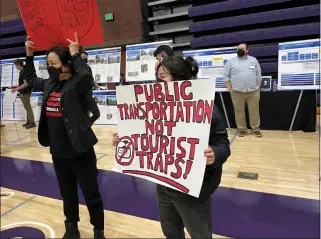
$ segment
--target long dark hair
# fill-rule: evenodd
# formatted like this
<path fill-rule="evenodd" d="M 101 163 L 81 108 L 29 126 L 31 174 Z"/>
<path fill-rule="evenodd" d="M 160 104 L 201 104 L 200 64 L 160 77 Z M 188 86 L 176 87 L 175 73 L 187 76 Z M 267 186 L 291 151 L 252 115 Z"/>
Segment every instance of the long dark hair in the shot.
<path fill-rule="evenodd" d="M 186 59 L 180 56 L 172 56 L 174 57 L 169 57 L 164 59 L 157 67 L 156 72 L 156 76 L 160 67 L 163 66 L 164 70 L 168 73 L 172 75 L 174 81 L 181 81 L 195 79 L 197 76 L 199 69 L 198 65 L 194 58 L 190 57 L 186 57 Z M 157 80 L 159 80 L 158 78 L 157 76 Z"/>

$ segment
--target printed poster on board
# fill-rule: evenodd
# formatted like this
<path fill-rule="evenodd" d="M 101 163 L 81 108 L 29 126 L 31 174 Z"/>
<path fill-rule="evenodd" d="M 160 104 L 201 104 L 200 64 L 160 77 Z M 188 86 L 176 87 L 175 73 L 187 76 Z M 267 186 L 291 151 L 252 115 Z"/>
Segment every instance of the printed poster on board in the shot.
<path fill-rule="evenodd" d="M 133 45 L 126 46 L 126 82 L 135 82 L 154 81 L 156 80 L 155 71 L 156 58 L 154 56 L 154 52 L 159 46 L 163 45 L 167 45 L 171 46 L 173 41 L 165 41 L 161 42 L 156 42 L 148 43 Z"/>

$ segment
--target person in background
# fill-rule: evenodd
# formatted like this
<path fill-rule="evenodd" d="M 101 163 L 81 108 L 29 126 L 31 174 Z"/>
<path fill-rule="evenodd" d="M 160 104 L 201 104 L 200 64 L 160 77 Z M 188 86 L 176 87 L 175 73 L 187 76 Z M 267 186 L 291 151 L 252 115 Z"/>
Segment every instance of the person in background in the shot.
<path fill-rule="evenodd" d="M 28 129 L 36 127 L 35 121 L 34 119 L 34 115 L 30 102 L 31 93 L 31 89 L 28 85 L 27 81 L 25 80 L 24 73 L 24 65 L 23 60 L 19 59 L 15 60 L 14 64 L 16 68 L 19 72 L 19 85 L 10 87 L 12 88 L 12 92 L 17 92 L 17 90 L 20 94 L 20 98 L 24 107 L 26 111 L 27 117 L 27 122 L 22 126 L 27 128 Z"/>
<path fill-rule="evenodd" d="M 158 65 L 159 65 L 160 61 L 161 62 L 168 57 L 170 57 L 174 56 L 174 51 L 171 46 L 165 45 L 160 45 L 154 52 L 154 57 L 156 58 L 155 69 L 156 70 Z"/>
<path fill-rule="evenodd" d="M 90 93 L 88 96 L 88 100 L 86 103 L 87 113 L 91 112 L 92 114 L 91 119 L 90 117 L 91 125 L 93 125 L 96 120 L 100 117 L 100 112 L 96 102 L 92 95 L 92 89 Z M 88 53 L 82 50 L 80 55 L 82 59 L 84 59 L 87 64 L 88 64 Z M 92 76 L 93 86 L 95 89 L 96 84 L 93 78 Z M 90 66 L 89 66 L 91 74 L 92 74 L 92 70 L 91 70 Z"/>
<path fill-rule="evenodd" d="M 123 73 L 120 73 L 120 81 L 119 85 L 129 85 L 128 81 L 127 83 L 125 77 Z"/>
<path fill-rule="evenodd" d="M 260 130 L 260 116 L 259 112 L 260 90 L 262 77 L 261 76 L 261 69 L 259 64 L 256 58 L 249 55 L 248 54 L 249 49 L 247 43 L 240 43 L 237 48 L 237 56 L 229 60 L 226 65 L 224 71 L 224 80 L 226 86 L 230 92 L 234 108 L 237 127 L 239 132 L 238 134 L 241 138 L 247 135 L 247 127 L 245 113 L 245 105 L 247 104 L 249 112 L 250 124 L 254 134 L 257 137 L 262 137 Z"/>
<path fill-rule="evenodd" d="M 158 208 L 160 217 L 160 221 L 163 233 L 167 239 L 185 239 L 184 227 L 185 226 L 192 239 L 208 239 L 212 238 L 212 205 L 211 196 L 216 190 L 221 182 L 222 170 L 222 166 L 230 155 L 230 149 L 228 137 L 224 120 L 218 108 L 214 106 L 209 138 L 209 147 L 203 150 L 206 162 L 206 168 L 199 198 L 194 197 L 161 185 L 157 185 L 157 194 Z M 156 69 L 157 75 L 157 81 L 162 82 L 184 81 L 196 78 L 198 71 L 198 66 L 195 60 L 192 58 L 183 59 L 185 58 L 176 56 L 165 59 L 159 63 Z M 119 141 L 119 135 L 114 133 L 113 142 L 115 146 Z"/>
<path fill-rule="evenodd" d="M 27 53 L 25 69 L 26 73 L 26 79 L 30 87 L 43 91 L 43 100 L 41 114 L 39 122 L 38 135 L 39 143 L 45 147 L 49 146 L 63 202 L 64 213 L 66 218 L 65 223 L 66 231 L 63 238 L 68 238 L 77 239 L 81 237 L 78 229 L 79 213 L 78 184 L 82 190 L 90 216 L 90 221 L 94 228 L 94 239 L 104 239 L 104 213 L 103 202 L 99 191 L 98 178 L 97 159 L 94 146 L 98 141 L 91 127 L 91 123 L 85 107 L 88 96 L 91 92 L 92 78 L 90 68 L 80 56 L 79 51 L 79 40 L 75 32 L 75 41 L 68 40 L 70 48 L 54 47 L 48 50 L 46 56 L 49 79 L 37 78 L 35 69 L 33 53 L 35 46 L 28 36 L 25 44 Z"/>
<path fill-rule="evenodd" d="M 80 53 L 81 58 L 85 60 L 87 64 L 88 62 L 88 53 L 86 51 L 82 50 L 81 51 L 81 55 Z"/>

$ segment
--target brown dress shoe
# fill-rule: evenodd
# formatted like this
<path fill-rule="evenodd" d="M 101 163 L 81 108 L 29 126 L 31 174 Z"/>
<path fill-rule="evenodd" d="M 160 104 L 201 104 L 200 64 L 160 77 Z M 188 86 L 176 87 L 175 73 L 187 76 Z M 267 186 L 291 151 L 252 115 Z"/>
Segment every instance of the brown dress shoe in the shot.
<path fill-rule="evenodd" d="M 262 135 L 260 131 L 254 131 L 255 138 L 256 137 L 262 137 Z"/>
<path fill-rule="evenodd" d="M 247 135 L 247 131 L 245 130 L 240 130 L 238 134 L 239 137 L 245 137 Z"/>

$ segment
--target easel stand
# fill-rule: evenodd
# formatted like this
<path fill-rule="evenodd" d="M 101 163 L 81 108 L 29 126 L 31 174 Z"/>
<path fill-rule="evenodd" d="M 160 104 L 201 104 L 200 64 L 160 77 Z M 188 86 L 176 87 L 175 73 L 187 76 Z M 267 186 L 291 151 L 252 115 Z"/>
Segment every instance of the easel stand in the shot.
<path fill-rule="evenodd" d="M 292 120 L 289 131 L 290 134 L 292 132 L 293 124 L 294 124 L 297 113 L 299 107 L 303 92 L 303 90 L 301 90 L 296 106 L 294 114 Z"/>
<path fill-rule="evenodd" d="M 228 127 L 228 129 L 231 129 L 230 124 L 227 113 L 225 105 L 222 94 L 223 93 L 219 92 L 223 108 L 226 120 Z"/>
<path fill-rule="evenodd" d="M 321 105 L 319 101 L 318 103 L 318 90 L 314 91 L 316 92 L 316 105 L 318 108 L 318 104 Z M 320 128 L 320 125 L 318 125 L 318 119 L 317 121 L 316 119 L 316 124 L 315 128 L 318 129 Z M 318 112 L 317 114 L 317 117 L 319 117 L 319 119 L 320 120 L 320 116 L 318 116 Z M 319 121 L 319 123 L 321 122 Z"/>

